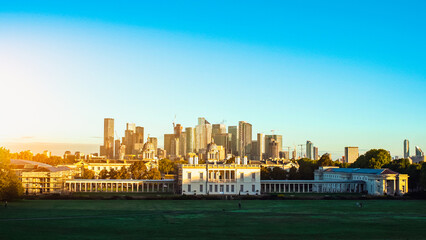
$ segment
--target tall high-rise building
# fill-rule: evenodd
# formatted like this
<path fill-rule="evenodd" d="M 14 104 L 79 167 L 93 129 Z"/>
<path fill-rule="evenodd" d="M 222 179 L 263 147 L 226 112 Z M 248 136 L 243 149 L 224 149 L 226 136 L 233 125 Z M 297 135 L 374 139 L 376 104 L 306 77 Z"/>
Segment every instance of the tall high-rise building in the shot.
<path fill-rule="evenodd" d="M 297 158 L 297 151 L 295 147 L 294 150 L 292 152 L 292 159 L 296 160 Z"/>
<path fill-rule="evenodd" d="M 169 154 L 171 153 L 172 145 L 172 140 L 173 140 L 175 135 L 173 134 L 164 134 L 164 149 L 168 155 Z"/>
<path fill-rule="evenodd" d="M 240 152 L 239 145 L 239 137 L 238 132 L 239 134 L 239 130 L 238 126 L 229 126 L 228 129 L 228 133 L 230 133 L 230 143 L 231 153 L 234 155 L 239 155 L 239 150 Z"/>
<path fill-rule="evenodd" d="M 404 141 L 404 155 L 403 153 L 404 158 L 408 158 L 410 157 L 409 142 L 406 138 Z"/>
<path fill-rule="evenodd" d="M 201 149 L 206 149 L 208 144 L 211 142 L 212 138 L 212 126 L 205 118 L 201 117 L 199 118 L 198 119 L 198 125 L 196 125 L 195 132 L 195 149 L 197 152 Z"/>
<path fill-rule="evenodd" d="M 121 144 L 119 139 L 118 139 L 116 140 L 115 141 L 115 154 L 114 152 L 115 159 L 120 159 L 120 152 Z"/>
<path fill-rule="evenodd" d="M 359 152 L 358 147 L 345 147 L 345 162 L 348 163 L 352 163 L 356 161 L 359 156 Z"/>
<path fill-rule="evenodd" d="M 278 142 L 274 139 L 271 139 L 271 141 L 269 141 L 269 146 L 270 158 L 274 159 L 279 158 Z"/>
<path fill-rule="evenodd" d="M 154 146 L 155 150 L 155 154 L 157 157 L 158 151 L 157 153 L 158 145 L 158 139 L 155 137 L 148 137 L 147 142 L 152 143 Z"/>
<path fill-rule="evenodd" d="M 415 154 L 416 157 L 420 157 L 424 156 L 424 152 L 422 151 L 420 147 L 416 146 L 415 147 L 416 156 Z"/>
<path fill-rule="evenodd" d="M 249 155 L 251 152 L 252 132 L 252 126 L 251 124 L 244 121 L 240 121 L 239 124 L 239 130 L 238 134 L 239 136 L 239 140 L 240 156 L 243 157 Z"/>
<path fill-rule="evenodd" d="M 213 124 L 212 127 L 212 135 L 213 137 L 218 134 L 221 134 L 226 133 L 226 126 L 223 124 Z"/>
<path fill-rule="evenodd" d="M 186 156 L 187 152 L 186 146 L 187 148 L 186 139 L 187 139 L 186 136 L 186 132 L 181 132 L 179 138 L 179 155 L 183 156 L 184 157 Z"/>
<path fill-rule="evenodd" d="M 110 159 L 114 158 L 114 119 L 110 118 L 105 118 L 104 121 L 104 144 L 100 149 L 100 154 L 101 156 L 105 156 Z"/>
<path fill-rule="evenodd" d="M 277 144 L 279 153 L 280 152 L 282 151 L 282 143 L 283 143 L 282 139 L 282 135 L 277 135 L 273 134 L 275 135 L 265 135 L 264 142 L 265 150 L 265 154 L 267 157 L 271 157 L 271 152 L 269 150 L 270 148 L 268 147 L 271 141 L 274 140 Z"/>
<path fill-rule="evenodd" d="M 195 149 L 195 132 L 194 128 L 190 127 L 186 127 L 188 128 L 185 128 L 186 138 L 186 152 L 189 153 L 194 153 Z"/>
<path fill-rule="evenodd" d="M 214 138 L 214 143 L 219 146 L 223 146 L 225 153 L 230 153 L 231 150 L 230 149 L 231 144 L 230 143 L 230 135 L 232 134 L 226 133 L 220 133 L 222 134 L 218 134 L 214 135 L 213 140 Z"/>
<path fill-rule="evenodd" d="M 130 130 L 134 132 L 136 131 L 136 124 L 134 123 L 127 123 L 126 126 L 126 130 Z"/>
<path fill-rule="evenodd" d="M 313 159 L 313 143 L 311 141 L 307 141 L 306 144 L 306 157 L 309 159 Z"/>
<path fill-rule="evenodd" d="M 180 138 L 181 133 L 182 135 L 183 126 L 182 128 L 181 124 L 176 124 L 174 127 L 174 131 L 175 137 Z"/>
<path fill-rule="evenodd" d="M 144 143 L 144 128 L 139 126 L 138 125 L 135 129 L 135 132 L 133 136 L 134 140 L 133 147 L 134 154 L 140 153 L 142 151 Z"/>
<path fill-rule="evenodd" d="M 313 147 L 313 160 L 318 160 L 319 159 L 318 148 L 319 147 Z"/>
<path fill-rule="evenodd" d="M 261 160 L 263 159 L 263 155 L 265 151 L 265 141 L 264 134 L 260 133 L 258 133 L 257 136 L 256 156 L 256 160 Z"/>

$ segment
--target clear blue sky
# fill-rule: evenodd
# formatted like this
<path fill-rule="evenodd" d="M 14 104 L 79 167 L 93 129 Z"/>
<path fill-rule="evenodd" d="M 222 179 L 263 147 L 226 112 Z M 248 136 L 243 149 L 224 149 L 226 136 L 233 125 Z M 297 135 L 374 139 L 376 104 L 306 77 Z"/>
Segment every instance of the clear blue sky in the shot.
<path fill-rule="evenodd" d="M 3 90 L 0 99 L 6 118 L 0 117 L 0 144 L 6 145 L 31 142 L 64 143 L 64 149 L 69 147 L 65 143 L 102 144 L 103 117 L 115 117 L 117 133 L 122 137 L 126 122 L 134 122 L 145 127 L 146 132 L 162 140 L 162 134 L 172 132 L 172 121 L 176 113 L 178 122 L 185 126 L 195 126 L 198 116 L 203 116 L 213 123 L 225 122 L 229 127 L 242 119 L 253 124 L 254 132 L 270 133 L 271 128 L 284 136 L 284 146 L 292 146 L 311 140 L 322 152 L 331 152 L 334 158 L 342 155 L 344 146 L 360 146 L 361 152 L 371 148 L 386 148 L 394 155 L 402 156 L 402 140 L 409 138 L 414 152 L 414 144 L 426 149 L 426 1 L 300 1 L 289 3 L 282 1 L 234 1 L 194 1 L 172 2 L 163 1 L 152 4 L 127 1 L 108 2 L 64 1 L 1 1 L 0 6 L 0 79 Z"/>

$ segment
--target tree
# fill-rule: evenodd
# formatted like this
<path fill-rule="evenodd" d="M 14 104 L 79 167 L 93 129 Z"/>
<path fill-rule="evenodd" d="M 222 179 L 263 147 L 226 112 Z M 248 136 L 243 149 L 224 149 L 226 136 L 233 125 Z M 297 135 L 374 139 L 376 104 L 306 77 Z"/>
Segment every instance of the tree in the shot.
<path fill-rule="evenodd" d="M 282 168 L 278 167 L 274 167 L 270 173 L 271 179 L 274 180 L 286 180 L 287 178 L 288 173 Z"/>
<path fill-rule="evenodd" d="M 169 172 L 174 172 L 174 165 L 172 161 L 166 158 L 165 159 L 161 159 L 159 162 L 159 168 L 160 172 L 167 174 L 171 173 Z"/>
<path fill-rule="evenodd" d="M 421 166 L 420 177 L 420 185 L 423 189 L 424 191 L 426 188 L 426 162 L 422 162 Z"/>
<path fill-rule="evenodd" d="M 13 171 L 10 167 L 10 151 L 0 146 L 0 200 L 12 200 L 17 198 L 23 194 L 23 189 L 22 184 L 17 175 Z"/>
<path fill-rule="evenodd" d="M 315 179 L 314 178 L 314 173 L 315 169 L 318 169 L 318 166 L 317 161 L 306 158 L 301 158 L 303 159 L 298 160 L 299 167 L 298 174 L 298 179 L 311 180 Z"/>
<path fill-rule="evenodd" d="M 143 179 L 145 174 L 146 174 L 147 170 L 147 168 L 144 162 L 140 161 L 136 161 L 138 162 L 134 162 L 130 167 L 130 169 L 129 169 L 133 179 Z"/>
<path fill-rule="evenodd" d="M 99 176 L 100 179 L 107 179 L 109 176 L 109 172 L 105 169 L 104 169 L 100 171 Z"/>
<path fill-rule="evenodd" d="M 360 156 L 352 165 L 352 167 L 359 168 L 370 168 L 379 169 L 383 166 L 390 163 L 391 161 L 391 157 L 388 151 L 387 151 L 383 149 L 371 149 L 363 155 Z"/>
<path fill-rule="evenodd" d="M 296 167 L 291 167 L 288 176 L 289 181 L 290 180 L 296 180 L 298 177 L 298 171 Z"/>
<path fill-rule="evenodd" d="M 108 174 L 110 179 L 117 179 L 118 175 L 118 171 L 116 171 L 116 170 L 112 168 L 111 170 L 110 168 L 109 174 Z"/>
<path fill-rule="evenodd" d="M 123 167 L 118 171 L 117 175 L 117 179 L 130 179 L 130 174 L 131 176 L 130 171 L 129 173 L 125 167 Z"/>
<path fill-rule="evenodd" d="M 145 178 L 143 179 L 148 179 L 159 180 L 161 179 L 161 175 L 160 171 L 156 168 L 152 168 L 145 174 Z"/>
<path fill-rule="evenodd" d="M 82 179 L 94 179 L 95 177 L 95 175 L 94 171 L 87 169 L 82 169 Z"/>
<path fill-rule="evenodd" d="M 319 159 L 317 163 L 318 163 L 318 166 L 334 166 L 334 163 L 331 158 L 329 154 L 327 153 L 326 153 L 322 155 L 320 159 Z"/>
<path fill-rule="evenodd" d="M 271 180 L 271 173 L 270 169 L 262 166 L 261 169 L 261 180 Z"/>

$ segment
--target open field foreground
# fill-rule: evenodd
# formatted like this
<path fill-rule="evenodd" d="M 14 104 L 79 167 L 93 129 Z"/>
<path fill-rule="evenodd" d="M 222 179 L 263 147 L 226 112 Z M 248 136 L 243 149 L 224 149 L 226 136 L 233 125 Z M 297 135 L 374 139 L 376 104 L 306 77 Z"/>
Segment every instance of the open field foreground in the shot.
<path fill-rule="evenodd" d="M 241 201 L 242 209 L 238 207 L 239 200 L 229 201 L 154 200 L 43 200 L 25 200 L 9 203 L 8 208 L 0 207 L 0 239 L 139 239 L 314 239 L 426 239 L 424 228 L 426 224 L 426 201 L 371 200 L 367 201 L 345 200 L 285 200 L 277 201 L 261 200 Z M 357 202 L 363 202 L 363 208 L 357 207 Z"/>

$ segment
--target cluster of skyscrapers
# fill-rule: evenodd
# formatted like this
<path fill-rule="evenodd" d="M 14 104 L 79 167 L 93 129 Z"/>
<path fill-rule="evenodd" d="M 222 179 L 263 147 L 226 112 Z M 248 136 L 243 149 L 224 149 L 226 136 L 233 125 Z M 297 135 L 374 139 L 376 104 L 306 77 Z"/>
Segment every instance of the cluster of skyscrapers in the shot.
<path fill-rule="evenodd" d="M 414 156 L 410 156 L 410 147 L 409 140 L 405 139 L 403 143 L 403 154 L 404 158 L 407 158 L 411 160 L 412 162 L 417 163 L 421 162 L 425 160 L 424 152 L 422 150 L 419 146 L 415 146 L 415 154 Z"/>

